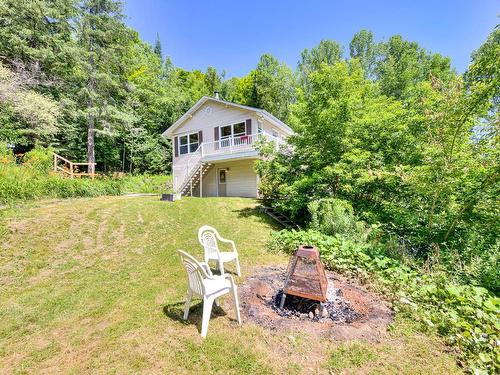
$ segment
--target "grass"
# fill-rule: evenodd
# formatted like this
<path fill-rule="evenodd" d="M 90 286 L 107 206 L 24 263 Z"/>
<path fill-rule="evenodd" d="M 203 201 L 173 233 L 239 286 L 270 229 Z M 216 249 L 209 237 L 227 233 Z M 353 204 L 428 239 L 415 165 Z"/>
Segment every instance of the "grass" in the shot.
<path fill-rule="evenodd" d="M 22 201 L 27 201 L 45 198 L 93 197 L 105 195 L 120 195 L 122 191 L 121 181 L 108 178 L 98 178 L 94 180 L 83 178 L 66 178 L 52 172 L 48 174 L 39 172 L 32 168 L 10 164 L 0 164 L 0 206 L 12 204 Z"/>
<path fill-rule="evenodd" d="M 172 193 L 171 175 L 151 175 L 145 174 L 143 175 L 127 175 L 121 179 L 123 187 L 122 188 L 124 192 L 129 193 L 155 193 L 153 194 Z"/>
<path fill-rule="evenodd" d="M 298 332 L 272 332 L 250 323 L 237 327 L 232 309 L 227 306 L 211 319 L 207 340 L 202 340 L 199 334 L 201 304 L 193 306 L 189 322 L 182 321 L 182 304 L 186 289 L 186 279 L 174 250 L 182 248 L 201 258 L 202 253 L 196 238 L 196 229 L 203 224 L 210 224 L 218 228 L 222 235 L 235 240 L 241 254 L 243 275 L 238 282 L 250 275 L 255 267 L 286 262 L 285 256 L 267 253 L 264 246 L 274 225 L 255 209 L 256 202 L 248 199 L 189 198 L 173 203 L 162 202 L 156 197 L 100 197 L 38 202 L 0 211 L 0 373 L 134 373 L 217 374 L 386 373 L 457 373 L 454 359 L 436 338 L 419 336 L 404 322 L 400 322 L 378 342 L 337 343 L 324 339 L 318 341 Z"/>

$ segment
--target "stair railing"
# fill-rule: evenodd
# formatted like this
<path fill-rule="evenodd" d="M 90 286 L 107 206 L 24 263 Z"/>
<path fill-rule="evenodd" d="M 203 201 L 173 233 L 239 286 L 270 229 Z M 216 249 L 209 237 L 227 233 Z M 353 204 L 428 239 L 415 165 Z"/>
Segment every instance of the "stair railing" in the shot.
<path fill-rule="evenodd" d="M 72 178 L 77 177 L 88 176 L 94 179 L 95 175 L 95 167 L 96 163 L 76 163 L 69 160 L 55 153 L 54 154 L 54 172 L 61 172 L 67 175 Z M 80 172 L 78 167 L 86 167 L 87 172 Z"/>
<path fill-rule="evenodd" d="M 201 164 L 201 161 L 203 153 L 203 142 L 192 155 L 191 154 L 186 164 L 185 177 L 180 187 L 179 193 L 184 189 L 193 177 L 194 174 L 197 170 Z"/>

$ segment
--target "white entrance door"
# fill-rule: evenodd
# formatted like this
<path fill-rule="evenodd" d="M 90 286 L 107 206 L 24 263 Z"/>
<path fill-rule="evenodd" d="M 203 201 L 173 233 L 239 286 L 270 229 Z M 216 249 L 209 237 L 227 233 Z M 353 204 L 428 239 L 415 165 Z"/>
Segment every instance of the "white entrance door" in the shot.
<path fill-rule="evenodd" d="M 226 186 L 227 178 L 227 169 L 225 168 L 218 168 L 217 170 L 218 194 L 219 197 L 225 197 L 227 194 Z"/>

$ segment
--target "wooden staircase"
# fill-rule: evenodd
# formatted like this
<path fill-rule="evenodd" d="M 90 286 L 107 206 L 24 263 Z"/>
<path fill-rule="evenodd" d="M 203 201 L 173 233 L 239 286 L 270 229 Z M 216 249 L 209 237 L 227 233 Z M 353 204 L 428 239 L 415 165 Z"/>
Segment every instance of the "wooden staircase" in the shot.
<path fill-rule="evenodd" d="M 280 224 L 285 228 L 288 229 L 295 229 L 300 230 L 300 226 L 295 223 L 292 221 L 286 216 L 281 213 L 277 212 L 274 208 L 266 206 L 261 206 L 261 210 Z"/>
<path fill-rule="evenodd" d="M 186 178 L 181 186 L 180 190 L 180 194 L 184 196 L 193 196 L 194 189 L 201 188 L 202 190 L 202 184 L 200 187 L 200 177 L 203 178 L 210 169 L 213 164 L 207 163 L 202 163 L 200 160 L 190 171 L 189 175 Z M 202 196 L 202 191 L 199 191 L 199 195 Z"/>

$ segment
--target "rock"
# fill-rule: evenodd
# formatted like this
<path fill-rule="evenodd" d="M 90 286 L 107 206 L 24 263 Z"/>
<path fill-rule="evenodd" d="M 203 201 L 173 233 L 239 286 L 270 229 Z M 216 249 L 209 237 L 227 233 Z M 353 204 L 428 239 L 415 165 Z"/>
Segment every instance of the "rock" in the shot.
<path fill-rule="evenodd" d="M 329 313 L 327 309 L 325 308 L 323 308 L 322 315 L 323 318 L 327 318 L 329 315 Z"/>
<path fill-rule="evenodd" d="M 316 316 L 320 316 L 320 312 L 319 308 L 316 308 L 314 312 L 315 317 Z"/>
<path fill-rule="evenodd" d="M 314 316 L 313 312 L 309 312 L 308 316 L 311 320 L 312 318 L 313 320 Z"/>
<path fill-rule="evenodd" d="M 256 309 L 252 307 L 252 308 L 249 309 L 248 314 L 250 317 L 254 317 L 256 314 Z"/>

